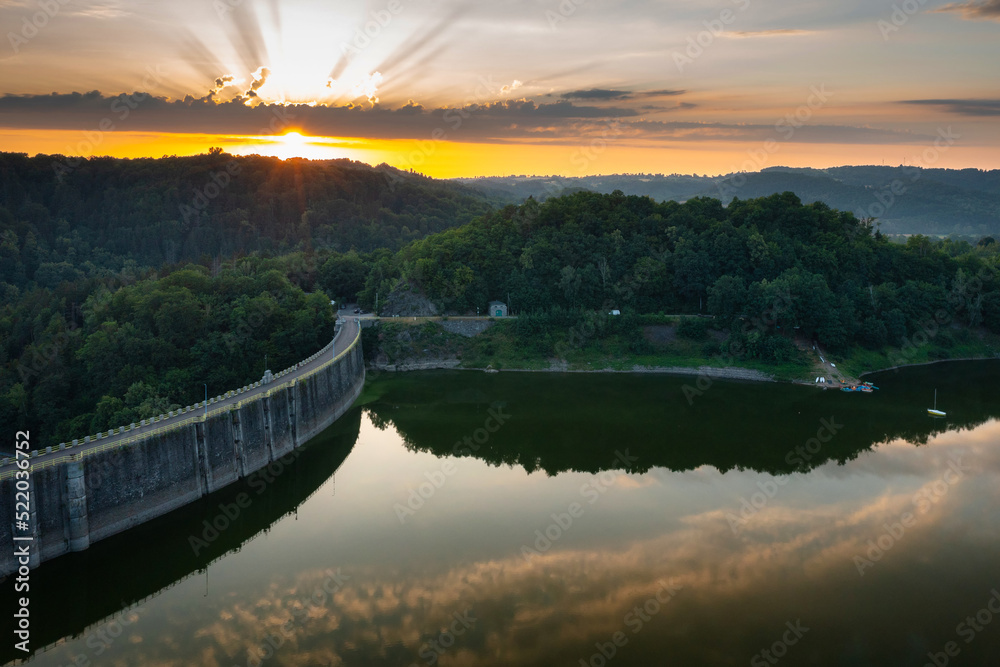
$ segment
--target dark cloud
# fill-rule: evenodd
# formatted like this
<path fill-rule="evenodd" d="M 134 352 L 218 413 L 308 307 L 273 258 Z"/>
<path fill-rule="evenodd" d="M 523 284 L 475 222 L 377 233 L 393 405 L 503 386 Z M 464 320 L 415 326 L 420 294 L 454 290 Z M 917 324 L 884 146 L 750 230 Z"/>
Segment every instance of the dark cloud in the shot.
<path fill-rule="evenodd" d="M 993 116 L 1000 115 L 1000 100 L 996 99 L 920 99 L 916 100 L 905 100 L 900 103 L 915 105 L 936 106 L 941 107 L 951 113 L 970 116 Z"/>
<path fill-rule="evenodd" d="M 208 94 L 206 100 L 214 100 L 217 94 L 223 90 L 227 86 L 231 84 L 235 81 L 235 77 L 232 75 L 224 75 L 215 79 L 215 86 Z"/>
<path fill-rule="evenodd" d="M 676 96 L 684 94 L 688 91 L 684 90 L 665 90 L 641 91 L 633 93 L 634 96 L 638 98 L 667 97 Z"/>
<path fill-rule="evenodd" d="M 621 90 L 593 88 L 592 89 L 571 91 L 560 95 L 561 98 L 567 100 L 623 100 L 637 98 L 644 98 L 683 95 L 686 91 L 680 90 L 628 91 Z"/>
<path fill-rule="evenodd" d="M 669 112 L 693 109 L 699 106 L 695 103 L 683 102 L 673 106 L 649 105 L 640 106 L 637 110 L 649 112 Z"/>
<path fill-rule="evenodd" d="M 126 115 L 119 96 L 104 96 L 100 92 L 42 95 L 6 95 L 0 98 L 0 126 L 42 129 L 91 130 L 107 117 L 121 130 L 231 134 L 269 134 L 267 127 L 275 117 L 283 120 L 281 127 L 295 126 L 312 135 L 378 138 L 424 138 L 439 128 L 469 141 L 518 138 L 543 130 L 551 131 L 556 135 L 573 132 L 573 123 L 636 116 L 636 110 L 610 107 L 578 106 L 566 101 L 540 105 L 528 99 L 498 101 L 455 108 L 426 109 L 412 100 L 401 108 L 393 109 L 378 105 L 366 109 L 352 104 L 340 106 L 279 105 L 260 102 L 251 107 L 246 102 L 255 96 L 253 86 L 246 94 L 227 102 L 215 102 L 210 95 L 173 100 L 137 93 L 132 96 L 134 108 Z M 254 83 L 259 87 L 267 73 L 264 69 Z"/>
<path fill-rule="evenodd" d="M 561 97 L 566 100 L 577 99 L 604 100 L 627 99 L 631 97 L 631 93 L 628 91 L 592 88 L 594 89 L 572 91 L 562 94 Z"/>
<path fill-rule="evenodd" d="M 511 102 L 499 102 L 484 106 L 496 109 L 500 105 L 517 105 L 518 109 L 532 111 L 538 114 L 552 117 L 573 118 L 600 118 L 612 116 L 617 117 L 629 117 L 638 115 L 636 111 L 632 109 L 603 107 L 574 106 L 571 101 L 562 101 L 549 104 L 536 105 L 531 99 Z"/>
<path fill-rule="evenodd" d="M 271 73 L 269 69 L 265 67 L 260 67 L 252 76 L 252 81 L 249 89 L 244 94 L 244 98 L 253 98 L 258 96 L 257 90 L 263 86 L 266 82 Z M 217 86 L 219 80 L 216 80 Z"/>
<path fill-rule="evenodd" d="M 797 128 L 791 138 L 771 124 L 675 122 L 640 120 L 636 109 L 577 105 L 567 100 L 540 104 L 530 99 L 502 100 L 459 107 L 428 109 L 411 100 L 398 109 L 375 104 L 371 106 L 282 105 L 259 102 L 251 107 L 243 96 L 222 104 L 206 97 L 174 100 L 135 93 L 129 98 L 92 92 L 43 95 L 7 95 L 0 98 L 0 126 L 40 129 L 92 130 L 100 126 L 103 119 L 111 119 L 115 130 L 201 133 L 227 135 L 266 135 L 293 126 L 312 136 L 362 137 L 373 139 L 422 139 L 444 132 L 443 139 L 490 143 L 542 138 L 577 143 L 583 138 L 605 134 L 610 123 L 624 139 L 644 141 L 693 141 L 720 140 L 742 142 L 847 143 L 852 144 L 923 143 L 934 137 L 872 128 L 828 125 L 809 125 Z M 663 111 L 691 107 L 681 104 Z"/>
<path fill-rule="evenodd" d="M 761 142 L 827 144 L 890 144 L 923 143 L 935 137 L 907 132 L 864 127 L 835 125 L 806 125 L 794 129 L 790 125 L 723 123 L 706 123 L 687 121 L 643 121 L 639 120 L 622 126 L 630 128 L 643 138 L 676 141 L 697 141 L 712 140 Z"/>
<path fill-rule="evenodd" d="M 235 82 L 235 76 L 231 74 L 219 75 L 227 69 L 208 44 L 189 30 L 180 30 L 179 45 L 182 58 L 200 75 L 208 81 L 214 81 L 214 85 L 203 99 L 207 101 L 214 101 L 223 88 Z M 253 59 L 266 57 L 266 52 L 256 19 L 238 18 L 234 15 L 231 41 L 240 53 L 242 62 L 257 62 L 247 70 L 251 72 L 251 85 L 243 94 L 235 94 L 238 100 L 258 97 L 257 90 L 264 85 L 270 72 L 262 62 Z"/>
<path fill-rule="evenodd" d="M 397 111 L 397 113 L 404 114 L 422 114 L 425 110 L 423 106 L 415 102 L 411 99 L 412 100 L 408 100 L 407 104 L 401 107 Z"/>
<path fill-rule="evenodd" d="M 0 98 L 0 113 L 14 113 L 19 110 L 25 112 L 50 112 L 57 113 L 68 110 L 82 110 L 107 109 L 117 97 L 105 97 L 98 89 L 83 93 L 75 92 L 66 94 L 54 93 L 43 95 L 18 95 L 6 94 Z"/>
<path fill-rule="evenodd" d="M 1000 0 L 969 0 L 968 2 L 956 3 L 952 3 L 933 10 L 935 12 L 959 13 L 965 20 L 1000 20 Z"/>

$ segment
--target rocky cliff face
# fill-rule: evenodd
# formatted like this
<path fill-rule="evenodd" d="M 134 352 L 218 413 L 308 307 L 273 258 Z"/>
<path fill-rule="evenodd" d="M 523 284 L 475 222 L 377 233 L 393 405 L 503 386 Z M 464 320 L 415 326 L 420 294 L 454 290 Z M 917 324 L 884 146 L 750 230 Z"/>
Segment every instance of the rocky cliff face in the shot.
<path fill-rule="evenodd" d="M 453 368 L 459 366 L 463 336 L 446 330 L 442 325 L 449 322 L 429 322 L 413 325 L 383 320 L 372 330 L 373 343 L 368 350 L 370 367 L 379 370 L 418 370 L 438 368 Z"/>
<path fill-rule="evenodd" d="M 386 297 L 385 302 L 379 307 L 380 315 L 389 317 L 400 316 L 435 316 L 439 314 L 437 307 L 420 291 L 408 283 L 402 283 Z"/>

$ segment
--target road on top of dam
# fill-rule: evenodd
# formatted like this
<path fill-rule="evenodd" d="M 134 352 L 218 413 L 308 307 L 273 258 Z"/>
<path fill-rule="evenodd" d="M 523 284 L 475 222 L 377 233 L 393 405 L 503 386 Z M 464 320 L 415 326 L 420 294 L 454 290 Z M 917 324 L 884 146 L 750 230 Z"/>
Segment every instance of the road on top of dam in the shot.
<path fill-rule="evenodd" d="M 222 411 L 232 405 L 286 384 L 295 379 L 309 374 L 319 366 L 347 349 L 359 337 L 361 328 L 359 320 L 371 317 L 354 315 L 340 318 L 342 323 L 334 339 L 333 350 L 302 365 L 268 384 L 222 399 L 208 408 L 209 415 Z M 67 450 L 58 450 L 54 448 L 52 452 L 30 458 L 33 467 L 55 458 L 70 455 L 82 455 L 98 447 L 107 448 L 124 439 L 131 438 L 153 430 L 159 430 L 200 414 L 194 410 L 115 435 L 85 443 L 81 443 Z M 16 468 L 15 458 L 11 457 L 8 464 L 0 467 L 0 475 Z"/>

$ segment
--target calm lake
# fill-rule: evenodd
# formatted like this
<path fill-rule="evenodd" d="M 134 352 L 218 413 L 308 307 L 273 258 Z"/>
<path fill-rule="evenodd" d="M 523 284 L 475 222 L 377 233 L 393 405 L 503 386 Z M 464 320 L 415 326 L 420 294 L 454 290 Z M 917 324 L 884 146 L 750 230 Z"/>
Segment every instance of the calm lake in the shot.
<path fill-rule="evenodd" d="M 882 389 L 871 396 L 787 385 L 715 382 L 688 400 L 682 388 L 695 378 L 647 375 L 440 372 L 381 375 L 369 381 L 361 406 L 354 409 L 287 463 L 140 528 L 46 564 L 32 573 L 33 665 L 298 665 L 567 665 L 996 665 L 1000 652 L 1000 361 L 918 367 L 870 377 Z M 0 583 L 5 609 L 13 608 L 13 581 Z M 926 416 L 936 387 L 944 420 Z M 18 658 L 8 629 L 0 661 Z"/>

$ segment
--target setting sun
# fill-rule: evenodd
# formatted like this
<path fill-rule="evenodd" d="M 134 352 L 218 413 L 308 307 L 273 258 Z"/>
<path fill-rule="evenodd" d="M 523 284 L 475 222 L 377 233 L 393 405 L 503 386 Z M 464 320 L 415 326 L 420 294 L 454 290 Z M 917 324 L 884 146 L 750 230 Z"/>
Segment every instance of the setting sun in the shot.
<path fill-rule="evenodd" d="M 242 137 L 240 143 L 231 149 L 233 153 L 242 155 L 255 154 L 277 157 L 282 159 L 301 158 L 320 160 L 348 158 L 358 160 L 360 156 L 351 147 L 359 147 L 366 142 L 359 140 L 347 140 L 331 137 L 317 137 L 304 135 L 299 131 L 290 131 L 284 134 L 275 136 L 258 136 Z"/>
<path fill-rule="evenodd" d="M 301 152 L 307 144 L 306 138 L 299 132 L 291 131 L 282 136 L 281 143 L 291 152 Z"/>

